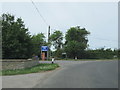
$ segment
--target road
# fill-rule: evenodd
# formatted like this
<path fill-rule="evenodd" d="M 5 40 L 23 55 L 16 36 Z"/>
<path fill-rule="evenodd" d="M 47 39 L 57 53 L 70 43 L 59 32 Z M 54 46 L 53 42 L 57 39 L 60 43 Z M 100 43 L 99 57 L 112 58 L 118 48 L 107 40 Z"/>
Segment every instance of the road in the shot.
<path fill-rule="evenodd" d="M 65 68 L 56 72 L 55 72 L 46 79 L 41 83 L 41 82 L 37 84 L 34 88 L 117 88 L 118 86 L 118 65 L 117 61 L 94 61 L 92 62 L 93 61 L 81 64 L 77 63 L 78 64 L 73 64 L 69 65 Z"/>
<path fill-rule="evenodd" d="M 56 61 L 60 66 L 61 67 L 57 69 L 52 71 L 39 73 L 26 74 L 22 75 L 7 76 L 3 76 L 2 79 L 2 87 L 5 88 L 117 88 L 118 86 L 118 62 L 117 60 L 115 61 Z M 50 62 L 42 62 L 42 61 L 39 63 L 52 63 Z"/>

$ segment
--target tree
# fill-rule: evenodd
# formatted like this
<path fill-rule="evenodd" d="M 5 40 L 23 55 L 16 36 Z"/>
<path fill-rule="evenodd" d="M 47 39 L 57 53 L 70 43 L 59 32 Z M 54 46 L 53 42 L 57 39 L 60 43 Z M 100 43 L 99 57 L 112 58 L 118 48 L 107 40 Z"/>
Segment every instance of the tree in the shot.
<path fill-rule="evenodd" d="M 37 35 L 33 35 L 32 38 L 33 50 L 33 54 L 40 55 L 42 53 L 40 52 L 41 50 L 40 51 L 41 46 L 46 44 L 45 39 L 45 37 L 43 33 L 38 33 Z"/>
<path fill-rule="evenodd" d="M 0 16 L 0 59 L 2 59 L 2 18 Z"/>
<path fill-rule="evenodd" d="M 117 56 L 119 60 L 120 58 L 120 49 L 117 50 Z"/>
<path fill-rule="evenodd" d="M 78 25 L 78 27 L 73 27 L 68 30 L 65 37 L 66 37 L 65 47 L 65 51 L 66 51 L 68 57 L 71 58 L 75 58 L 77 56 L 79 58 L 84 58 L 84 52 L 85 50 L 88 46 L 87 41 L 88 43 L 87 35 L 90 34 L 85 28 L 81 29 Z"/>
<path fill-rule="evenodd" d="M 63 36 L 63 35 L 61 31 L 56 31 L 50 36 L 50 40 L 53 45 L 55 48 L 56 49 L 60 49 L 61 48 L 63 43 L 62 44 Z"/>
<path fill-rule="evenodd" d="M 2 54 L 3 58 L 27 58 L 31 57 L 32 51 L 32 47 L 31 36 L 29 34 L 28 30 L 25 26 L 24 23 L 21 18 L 14 19 L 16 18 L 12 15 L 8 14 L 2 14 Z"/>
<path fill-rule="evenodd" d="M 50 37 L 50 41 L 56 50 L 55 53 L 56 51 L 55 56 L 60 57 L 61 57 L 62 53 L 62 49 L 61 51 L 63 43 L 62 41 L 63 39 L 63 33 L 60 31 L 58 30 L 54 32 Z"/>
<path fill-rule="evenodd" d="M 112 59 L 116 57 L 117 57 L 117 53 L 114 49 L 114 51 L 110 49 L 112 48 L 104 49 L 106 48 L 101 48 L 99 49 L 91 50 L 87 50 L 86 52 L 88 60 L 89 59 Z"/>

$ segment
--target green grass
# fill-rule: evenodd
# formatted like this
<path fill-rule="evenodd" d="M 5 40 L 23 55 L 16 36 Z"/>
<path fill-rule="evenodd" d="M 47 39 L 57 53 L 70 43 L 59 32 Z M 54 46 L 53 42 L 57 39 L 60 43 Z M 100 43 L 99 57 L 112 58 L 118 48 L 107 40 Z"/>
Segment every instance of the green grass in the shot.
<path fill-rule="evenodd" d="M 45 64 L 47 63 L 42 64 L 42 63 L 38 65 L 30 68 L 24 69 L 8 70 L 6 70 L 0 71 L 0 75 L 13 75 L 24 74 L 35 73 L 40 72 L 53 70 L 57 68 L 58 67 L 60 66 L 57 64 L 47 64 L 49 63 Z"/>

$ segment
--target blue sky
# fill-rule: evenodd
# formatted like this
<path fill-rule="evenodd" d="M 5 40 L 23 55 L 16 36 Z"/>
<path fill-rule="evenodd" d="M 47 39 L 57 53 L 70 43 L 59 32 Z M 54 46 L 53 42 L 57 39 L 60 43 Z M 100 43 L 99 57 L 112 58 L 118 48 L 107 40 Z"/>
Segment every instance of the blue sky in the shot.
<path fill-rule="evenodd" d="M 89 40 L 88 45 L 89 43 L 89 48 L 93 48 L 92 49 L 105 47 L 106 48 L 118 48 L 118 3 L 116 2 L 75 2 L 69 3 L 71 2 L 35 2 L 35 4 L 46 21 L 51 27 L 51 29 L 52 33 L 55 29 L 60 30 L 65 34 L 68 29 L 73 26 L 77 26 L 78 25 L 85 28 L 91 33 L 88 37 Z M 20 17 L 24 20 L 26 27 L 28 27 L 30 32 L 32 35 L 35 34 L 42 32 L 43 33 L 47 36 L 47 31 L 48 27 L 47 26 L 39 15 L 32 3 L 28 2 L 15 2 L 5 2 L 7 3 L 2 3 L 2 13 L 9 13 L 15 15 L 16 17 Z"/>

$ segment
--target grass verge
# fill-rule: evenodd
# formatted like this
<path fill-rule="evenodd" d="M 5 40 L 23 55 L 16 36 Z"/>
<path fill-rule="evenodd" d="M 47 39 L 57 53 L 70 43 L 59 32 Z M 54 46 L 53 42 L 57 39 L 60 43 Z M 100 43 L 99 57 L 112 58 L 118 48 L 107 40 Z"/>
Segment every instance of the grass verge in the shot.
<path fill-rule="evenodd" d="M 56 64 L 42 63 L 38 65 L 30 68 L 23 69 L 9 70 L 4 70 L 0 71 L 0 75 L 13 75 L 24 74 L 35 73 L 40 72 L 53 70 L 57 68 L 58 67 L 60 66 L 57 64 Z"/>

